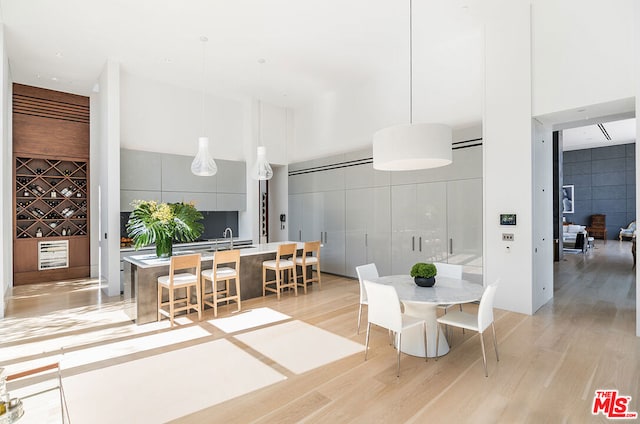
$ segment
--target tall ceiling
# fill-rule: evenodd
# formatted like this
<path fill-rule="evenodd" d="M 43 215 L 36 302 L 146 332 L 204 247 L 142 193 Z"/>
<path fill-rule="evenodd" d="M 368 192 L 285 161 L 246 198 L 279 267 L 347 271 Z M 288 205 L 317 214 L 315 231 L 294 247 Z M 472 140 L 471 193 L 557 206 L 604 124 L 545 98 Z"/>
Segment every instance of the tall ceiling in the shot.
<path fill-rule="evenodd" d="M 119 62 L 123 72 L 192 89 L 230 97 L 256 97 L 277 105 L 296 108 L 325 93 L 366 82 L 379 84 L 394 83 L 406 88 L 406 101 L 409 102 L 409 0 L 232 0 L 0 0 L 0 17 L 5 26 L 6 43 L 12 77 L 15 82 L 89 95 L 108 59 Z M 413 13 L 414 105 L 441 115 L 440 121 L 453 125 L 481 121 L 482 66 L 483 46 L 478 0 L 414 0 Z M 199 40 L 202 35 L 210 39 L 205 44 Z M 257 62 L 262 58 L 267 62 L 261 65 Z"/>
<path fill-rule="evenodd" d="M 563 150 L 572 150 L 603 147 L 620 144 L 635 143 L 636 135 L 636 118 L 627 119 L 607 122 L 601 122 L 597 124 L 584 126 L 563 130 Z"/>

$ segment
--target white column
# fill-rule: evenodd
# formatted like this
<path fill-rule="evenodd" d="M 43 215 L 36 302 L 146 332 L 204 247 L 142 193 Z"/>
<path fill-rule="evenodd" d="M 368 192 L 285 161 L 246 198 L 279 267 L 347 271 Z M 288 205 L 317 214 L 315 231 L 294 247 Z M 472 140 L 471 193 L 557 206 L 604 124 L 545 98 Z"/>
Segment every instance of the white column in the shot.
<path fill-rule="evenodd" d="M 5 45 L 4 30 L 4 25 L 0 24 L 0 56 L 1 60 L 0 67 L 0 135 L 2 139 L 2 147 L 0 151 L 0 185 L 2 196 L 2 203 L 3 207 L 0 213 L 0 290 L 0 318 L 4 317 L 5 297 L 13 283 L 13 268 L 12 264 L 13 254 L 13 203 L 12 164 L 12 135 L 11 131 L 12 89 L 12 84 L 9 71 L 8 58 Z"/>
<path fill-rule="evenodd" d="M 499 278 L 501 282 L 496 295 L 495 307 L 532 315 L 533 255 L 532 176 L 531 61 L 530 1 L 525 0 L 486 0 L 485 52 L 485 91 L 483 124 L 485 213 L 484 217 L 485 285 Z M 500 213 L 517 214 L 517 226 L 499 226 Z M 502 233 L 514 233 L 514 242 L 502 241 Z"/>
<path fill-rule="evenodd" d="M 97 97 L 98 115 L 99 165 L 98 192 L 91 195 L 98 196 L 98 210 L 92 210 L 92 215 L 98 216 L 100 260 L 99 273 L 102 284 L 102 290 L 109 296 L 120 295 L 120 268 L 119 264 L 120 234 L 120 70 L 119 63 L 109 60 L 99 78 L 99 93 Z"/>
<path fill-rule="evenodd" d="M 635 2 L 635 24 L 634 28 L 635 48 L 634 54 L 635 58 L 635 70 L 634 75 L 636 76 L 635 81 L 635 104 L 636 118 L 640 109 L 640 77 L 638 77 L 640 70 L 640 3 Z M 637 141 L 638 135 L 640 135 L 640 119 L 636 119 L 636 147 L 635 151 L 636 157 L 636 208 L 636 218 L 640 209 L 640 150 Z M 640 337 L 640 313 L 638 312 L 640 307 L 640 267 L 636 266 L 636 336 Z"/>

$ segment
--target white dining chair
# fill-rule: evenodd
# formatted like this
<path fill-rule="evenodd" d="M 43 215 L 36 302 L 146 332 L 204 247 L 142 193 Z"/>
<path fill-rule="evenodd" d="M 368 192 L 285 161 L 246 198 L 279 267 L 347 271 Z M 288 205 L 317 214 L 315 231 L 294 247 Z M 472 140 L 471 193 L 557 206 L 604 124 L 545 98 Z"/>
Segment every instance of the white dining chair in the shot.
<path fill-rule="evenodd" d="M 359 332 L 361 322 L 362 306 L 367 304 L 367 294 L 364 285 L 364 279 L 370 279 L 379 277 L 378 271 L 374 262 L 369 264 L 363 265 L 356 267 L 356 272 L 358 276 L 360 289 L 360 301 L 358 318 L 357 329 L 357 335 Z"/>
<path fill-rule="evenodd" d="M 437 270 L 437 276 L 452 278 L 457 279 L 462 279 L 462 272 L 463 270 L 462 265 L 435 262 L 434 264 Z M 438 308 L 444 311 L 445 315 L 448 309 L 456 305 L 457 304 L 444 304 L 442 305 L 438 305 Z M 460 312 L 463 308 L 462 303 L 458 304 Z M 450 336 L 447 331 L 447 338 L 450 338 Z"/>
<path fill-rule="evenodd" d="M 486 354 L 483 333 L 490 326 L 492 327 L 493 339 L 497 362 L 499 359 L 495 329 L 493 311 L 493 306 L 495 295 L 498 285 L 498 280 L 486 287 L 479 304 L 478 313 L 474 314 L 462 311 L 453 311 L 437 319 L 438 327 L 438 331 L 440 325 L 452 326 L 479 332 L 483 358 L 483 363 L 486 377 L 488 377 Z M 438 349 L 439 339 L 439 330 L 436 336 L 436 353 Z"/>
<path fill-rule="evenodd" d="M 400 357 L 402 342 L 402 334 L 404 330 L 418 326 L 422 327 L 422 333 L 425 351 L 427 353 L 426 323 L 424 319 L 406 315 L 401 312 L 400 302 L 396 291 L 394 287 L 365 280 L 364 283 L 368 299 L 368 321 L 365 345 L 365 362 L 367 357 L 371 325 L 373 324 L 392 331 L 396 335 L 397 363 L 397 377 L 400 377 Z M 425 361 L 427 360 L 427 356 L 425 356 Z"/>

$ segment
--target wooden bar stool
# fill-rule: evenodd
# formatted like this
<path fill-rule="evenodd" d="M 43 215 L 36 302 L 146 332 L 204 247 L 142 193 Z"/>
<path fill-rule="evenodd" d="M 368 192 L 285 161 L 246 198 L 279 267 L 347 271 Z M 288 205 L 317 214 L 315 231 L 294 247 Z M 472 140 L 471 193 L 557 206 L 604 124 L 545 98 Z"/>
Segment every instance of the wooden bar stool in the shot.
<path fill-rule="evenodd" d="M 158 277 L 158 321 L 160 321 L 162 315 L 169 316 L 172 327 L 174 324 L 174 317 L 176 312 L 194 310 L 198 311 L 198 319 L 201 320 L 201 315 L 202 311 L 201 304 L 200 279 L 201 263 L 201 254 L 190 254 L 192 255 L 171 256 L 169 275 Z M 186 289 L 186 297 L 182 298 L 175 298 L 175 289 Z M 197 303 L 191 303 L 191 288 L 195 286 Z M 169 300 L 165 302 L 162 301 L 164 288 L 168 289 Z M 195 274 L 190 272 L 176 273 L 176 271 L 185 269 L 195 269 Z M 167 305 L 170 309 L 167 311 L 162 308 Z M 183 306 L 176 307 L 176 304 L 183 304 Z"/>
<path fill-rule="evenodd" d="M 206 305 L 213 307 L 214 311 L 214 317 L 217 317 L 218 307 L 218 303 L 224 302 L 228 305 L 233 299 L 237 304 L 237 311 L 241 311 L 240 282 L 240 250 L 231 250 L 229 251 L 219 251 L 214 253 L 213 265 L 212 269 L 203 270 L 201 274 L 202 280 L 202 308 Z M 235 280 L 235 294 L 232 296 L 230 290 L 231 280 Z M 206 291 L 207 280 L 211 282 L 211 292 Z"/>
<path fill-rule="evenodd" d="M 303 253 L 301 257 L 296 257 L 295 260 L 296 266 L 300 266 L 302 269 L 302 275 L 298 275 L 302 280 L 297 284 L 304 287 L 304 293 L 307 294 L 307 284 L 309 283 L 318 282 L 321 289 L 320 257 L 320 248 L 321 244 L 320 241 L 304 242 Z M 313 277 L 313 269 L 311 268 L 314 264 L 316 267 L 317 277 Z M 307 276 L 308 267 L 310 267 L 311 276 Z"/>
<path fill-rule="evenodd" d="M 288 288 L 293 288 L 297 297 L 297 279 L 295 262 L 296 258 L 297 243 L 279 245 L 277 250 L 276 259 L 263 262 L 263 296 L 269 291 L 277 293 L 277 298 L 279 301 L 281 289 Z M 267 270 L 271 270 L 275 272 L 275 279 L 267 282 Z M 283 284 L 285 271 L 289 271 L 288 279 Z M 275 287 L 269 287 L 269 285 L 274 283 Z"/>

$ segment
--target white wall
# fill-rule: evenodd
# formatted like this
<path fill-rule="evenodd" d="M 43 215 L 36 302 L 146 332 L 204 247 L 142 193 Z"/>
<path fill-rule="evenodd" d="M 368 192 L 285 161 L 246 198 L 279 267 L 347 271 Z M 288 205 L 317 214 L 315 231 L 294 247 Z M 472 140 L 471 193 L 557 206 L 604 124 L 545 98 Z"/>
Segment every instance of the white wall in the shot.
<path fill-rule="evenodd" d="M 0 151 L 0 186 L 2 190 L 2 204 L 5 205 L 0 213 L 0 276 L 1 280 L 0 287 L 0 318 L 4 317 L 5 303 L 13 283 L 13 208 L 8 205 L 13 205 L 12 162 L 12 133 L 11 129 L 12 103 L 12 84 L 5 42 L 4 25 L 0 25 L 0 48 L 1 52 L 0 73 L 0 135 L 2 139 L 2 147 Z"/>
<path fill-rule="evenodd" d="M 210 140 L 210 151 L 214 158 L 233 160 L 245 160 L 244 120 L 251 118 L 244 115 L 246 111 L 242 101 L 226 99 L 205 95 L 205 112 L 204 123 L 202 116 L 202 93 L 167 84 L 156 82 L 123 72 L 121 79 L 121 144 L 123 148 L 195 156 L 197 149 L 197 141 L 199 136 L 208 136 Z"/>
<path fill-rule="evenodd" d="M 100 273 L 99 267 L 100 263 L 100 245 L 99 243 L 101 226 L 99 212 L 100 198 L 98 188 L 100 184 L 101 148 L 101 125 L 100 120 L 102 116 L 100 110 L 100 98 L 99 93 L 93 92 L 90 97 L 90 122 L 89 153 L 89 171 L 90 169 L 89 188 L 90 192 L 89 207 L 92 212 L 89 217 L 90 233 L 89 231 L 90 243 L 90 276 L 93 278 L 100 278 Z"/>
<path fill-rule="evenodd" d="M 604 2 L 600 0 L 532 0 L 533 92 L 533 115 L 536 116 L 635 96 L 633 48 L 634 44 L 633 27 L 638 21 L 634 19 L 634 0 L 611 0 Z"/>
<path fill-rule="evenodd" d="M 554 282 L 553 265 L 553 250 L 554 246 L 553 235 L 553 142 L 551 129 L 543 126 L 540 122 L 534 119 L 532 124 L 533 130 L 532 138 L 533 148 L 533 236 L 533 263 L 532 312 L 536 311 L 553 297 Z"/>
<path fill-rule="evenodd" d="M 99 121 L 99 178 L 99 192 L 91 195 L 99 198 L 98 212 L 99 216 L 99 238 L 100 260 L 99 271 L 103 291 L 109 296 L 120 295 L 120 269 L 119 260 L 120 238 L 120 67 L 118 63 L 108 60 L 99 79 L 99 85 L 100 91 L 97 96 L 97 102 Z"/>
<path fill-rule="evenodd" d="M 485 283 L 501 280 L 494 305 L 499 308 L 528 314 L 532 314 L 532 252 L 532 162 L 531 91 L 530 6 L 528 0 L 490 0 L 486 2 L 487 11 L 485 37 L 485 89 L 483 129 L 484 149 L 484 196 L 485 208 L 484 221 Z M 498 218 L 501 213 L 517 213 L 517 227 L 500 227 Z M 514 233 L 514 242 L 502 241 L 502 232 Z"/>
<path fill-rule="evenodd" d="M 298 162 L 342 152 L 347 152 L 371 146 L 372 135 L 378 130 L 394 124 L 407 123 L 409 119 L 408 75 L 405 69 L 400 72 L 391 74 L 382 79 L 365 82 L 359 86 L 344 87 L 341 91 L 328 92 L 315 101 L 297 109 L 295 113 L 295 135 L 289 146 L 289 163 Z M 398 74 L 404 74 L 406 78 L 392 78 Z M 405 68 L 409 66 L 405 63 L 396 65 Z"/>
<path fill-rule="evenodd" d="M 640 75 L 640 23 L 640 2 L 636 2 L 634 12 L 635 21 L 636 23 L 634 37 L 635 47 L 633 51 L 635 59 L 634 67 L 635 75 Z M 640 310 L 640 267 L 636 266 L 636 336 L 640 337 L 640 313 L 637 312 Z M 640 78 L 635 78 L 635 110 L 640 112 Z M 640 211 L 640 172 L 636 172 L 636 211 Z M 638 149 L 638 145 L 636 145 L 636 165 L 636 170 L 640 169 L 640 149 Z M 636 139 L 640 132 L 640 119 L 636 119 Z"/>

